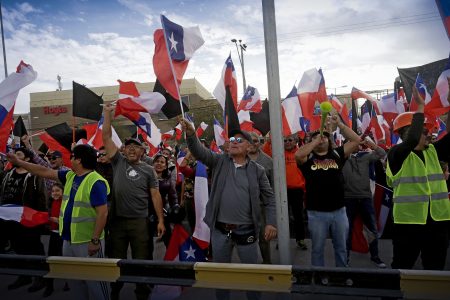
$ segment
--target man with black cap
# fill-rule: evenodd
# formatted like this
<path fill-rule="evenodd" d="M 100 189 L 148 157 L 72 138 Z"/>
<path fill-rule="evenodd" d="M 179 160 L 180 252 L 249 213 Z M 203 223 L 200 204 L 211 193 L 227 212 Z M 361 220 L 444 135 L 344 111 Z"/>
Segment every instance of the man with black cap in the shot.
<path fill-rule="evenodd" d="M 228 154 L 220 154 L 214 153 L 202 145 L 196 135 L 193 126 L 187 121 L 183 119 L 179 121 L 186 133 L 188 147 L 195 158 L 201 161 L 212 170 L 210 198 L 207 203 L 204 220 L 211 230 L 211 240 L 213 261 L 223 263 L 231 263 L 232 248 L 236 247 L 241 262 L 255 264 L 260 262 L 259 247 L 257 241 L 260 230 L 264 230 L 264 238 L 269 241 L 277 236 L 276 222 L 275 201 L 273 192 L 263 167 L 248 158 L 247 152 L 252 140 L 250 134 L 239 129 L 231 130 L 229 134 L 230 145 Z M 266 228 L 260 228 L 261 201 L 266 209 Z M 216 296 L 220 299 L 229 298 L 229 291 L 223 290 L 216 290 Z M 248 292 L 249 298 L 259 298 L 260 294 L 256 292 Z"/>
<path fill-rule="evenodd" d="M 142 144 L 138 139 L 130 138 L 125 141 L 124 154 L 122 155 L 112 139 L 111 122 L 113 107 L 109 104 L 104 106 L 103 141 L 107 156 L 111 159 L 111 163 L 113 168 L 114 184 L 112 188 L 113 196 L 110 210 L 111 216 L 110 230 L 111 254 L 113 258 L 127 259 L 127 249 L 130 245 L 133 259 L 153 259 L 153 233 L 150 229 L 150 213 L 155 213 L 158 220 L 157 229 L 158 237 L 162 236 L 165 231 L 162 200 L 159 191 L 158 181 L 153 167 L 141 161 L 145 150 Z M 151 290 L 146 283 L 136 283 L 136 299 L 148 299 Z M 112 283 L 111 299 L 118 299 L 123 283 Z"/>

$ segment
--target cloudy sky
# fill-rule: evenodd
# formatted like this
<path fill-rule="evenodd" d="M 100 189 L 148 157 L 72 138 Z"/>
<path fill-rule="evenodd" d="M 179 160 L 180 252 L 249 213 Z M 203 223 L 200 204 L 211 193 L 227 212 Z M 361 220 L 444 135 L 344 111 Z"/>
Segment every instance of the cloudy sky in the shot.
<path fill-rule="evenodd" d="M 159 15 L 164 14 L 172 21 L 184 26 L 199 26 L 206 43 L 195 54 L 189 65 L 185 78 L 197 78 L 211 93 L 217 83 L 225 60 L 230 52 L 236 68 L 239 86 L 239 95 L 243 93 L 241 70 L 235 46 L 230 40 L 234 38 L 242 40 L 248 47 L 244 57 L 247 84 L 257 87 L 263 97 L 267 97 L 267 84 L 261 1 L 255 0 L 90 0 L 2 0 L 8 72 L 13 72 L 21 59 L 32 65 L 38 73 L 38 79 L 20 93 L 16 106 L 16 113 L 29 112 L 29 92 L 54 91 L 57 87 L 57 74 L 62 75 L 63 89 L 71 89 L 72 79 L 89 87 L 117 84 L 116 80 L 146 82 L 155 80 L 152 64 L 154 30 L 161 27 Z M 352 86 L 365 90 L 391 88 L 397 73 L 396 68 L 420 65 L 448 57 L 450 45 L 434 0 L 400 0 L 394 1 L 372 0 L 275 0 L 281 89 L 281 96 L 287 95 L 294 83 L 299 81 L 303 72 L 313 67 L 322 68 L 329 93 L 340 93 L 349 92 Z M 4 76 L 2 59 L 0 77 Z"/>

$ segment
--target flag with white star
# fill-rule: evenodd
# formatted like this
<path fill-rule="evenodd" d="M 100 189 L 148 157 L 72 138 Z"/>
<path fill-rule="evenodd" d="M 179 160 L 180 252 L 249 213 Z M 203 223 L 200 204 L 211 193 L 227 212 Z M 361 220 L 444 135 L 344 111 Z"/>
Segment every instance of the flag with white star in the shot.
<path fill-rule="evenodd" d="M 198 262 L 207 261 L 203 250 L 201 249 L 187 232 L 182 225 L 176 223 L 173 229 L 171 238 L 165 254 L 164 260 L 169 261 L 185 261 Z"/>

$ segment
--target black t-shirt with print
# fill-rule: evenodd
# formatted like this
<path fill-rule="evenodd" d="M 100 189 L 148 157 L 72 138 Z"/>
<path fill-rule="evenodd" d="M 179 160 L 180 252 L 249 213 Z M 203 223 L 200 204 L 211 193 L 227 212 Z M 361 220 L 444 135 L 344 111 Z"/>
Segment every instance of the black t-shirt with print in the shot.
<path fill-rule="evenodd" d="M 27 172 L 20 174 L 13 170 L 5 185 L 4 193 L 3 195 L 2 204 L 8 204 L 23 205 L 23 199 L 24 185 L 25 179 L 28 173 Z"/>
<path fill-rule="evenodd" d="M 344 184 L 342 170 L 346 159 L 345 158 L 343 147 L 339 147 L 331 151 L 330 151 L 325 155 L 317 155 L 312 153 L 306 162 L 299 167 L 305 177 L 306 185 L 306 209 L 311 210 L 329 212 L 342 208 L 344 205 Z"/>

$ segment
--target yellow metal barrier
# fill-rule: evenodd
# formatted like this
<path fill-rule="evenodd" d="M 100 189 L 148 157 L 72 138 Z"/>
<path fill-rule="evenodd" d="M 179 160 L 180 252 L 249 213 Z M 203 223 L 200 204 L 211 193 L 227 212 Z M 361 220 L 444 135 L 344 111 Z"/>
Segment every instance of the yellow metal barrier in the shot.
<path fill-rule="evenodd" d="M 439 271 L 417 270 L 400 270 L 401 278 L 400 285 L 406 299 L 443 299 L 447 300 L 450 299 L 450 271 Z"/>
<path fill-rule="evenodd" d="M 60 257 L 62 256 L 51 256 L 46 259 L 49 265 L 50 271 L 45 277 L 54 278 L 79 279 L 82 280 L 93 280 L 114 282 L 120 277 L 120 269 L 117 265 L 118 259 L 94 258 Z"/>
<path fill-rule="evenodd" d="M 283 292 L 290 292 L 292 285 L 292 266 L 274 265 L 261 265 L 239 264 L 207 263 L 196 263 L 194 266 L 196 281 L 193 287 L 214 288 L 218 288 L 238 290 L 253 290 L 260 291 Z"/>

